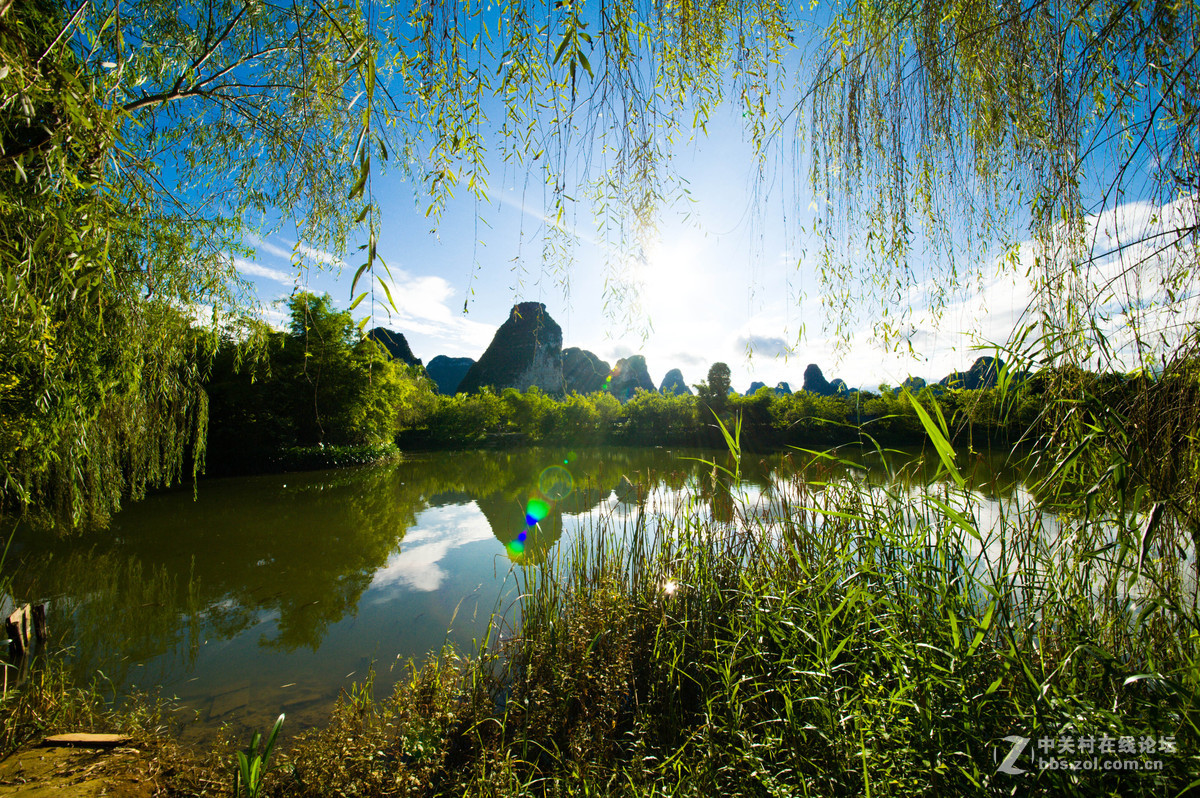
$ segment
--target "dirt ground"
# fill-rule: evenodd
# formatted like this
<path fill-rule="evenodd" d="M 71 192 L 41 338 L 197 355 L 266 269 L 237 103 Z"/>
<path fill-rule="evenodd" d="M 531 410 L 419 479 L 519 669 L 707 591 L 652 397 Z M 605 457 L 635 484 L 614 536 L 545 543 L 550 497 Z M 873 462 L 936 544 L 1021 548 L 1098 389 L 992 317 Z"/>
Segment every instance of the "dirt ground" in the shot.
<path fill-rule="evenodd" d="M 158 767 L 146 752 L 136 747 L 106 748 L 33 746 L 20 749 L 0 762 L 0 796 L 75 798 L 102 796 L 129 798 L 147 798 L 160 794 Z"/>

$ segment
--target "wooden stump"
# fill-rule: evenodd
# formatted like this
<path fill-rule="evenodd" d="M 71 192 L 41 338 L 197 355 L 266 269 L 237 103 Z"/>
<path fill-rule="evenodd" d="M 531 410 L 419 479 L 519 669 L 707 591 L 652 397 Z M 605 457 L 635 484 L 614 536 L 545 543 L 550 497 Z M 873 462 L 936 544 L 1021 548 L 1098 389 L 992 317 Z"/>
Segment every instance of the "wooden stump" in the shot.
<path fill-rule="evenodd" d="M 41 604 L 32 607 L 27 604 L 15 610 L 7 617 L 5 624 L 5 630 L 10 642 L 10 654 L 15 660 L 21 657 L 30 650 L 31 634 L 42 644 L 47 640 L 47 631 L 45 605 Z"/>
<path fill-rule="evenodd" d="M 10 653 L 13 658 L 20 658 L 29 649 L 31 621 L 31 610 L 29 605 L 23 605 L 8 616 L 5 626 L 6 633 L 10 640 Z"/>
<path fill-rule="evenodd" d="M 40 644 L 44 644 L 48 640 L 48 635 L 45 604 L 37 604 L 32 607 L 32 619 L 34 634 Z"/>

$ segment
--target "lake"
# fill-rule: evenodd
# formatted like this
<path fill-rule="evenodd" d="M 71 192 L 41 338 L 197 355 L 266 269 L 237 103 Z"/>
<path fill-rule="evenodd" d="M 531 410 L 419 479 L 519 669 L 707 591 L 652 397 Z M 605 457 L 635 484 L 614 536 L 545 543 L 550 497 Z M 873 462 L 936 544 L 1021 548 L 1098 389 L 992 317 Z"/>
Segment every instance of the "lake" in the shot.
<path fill-rule="evenodd" d="M 475 649 L 493 612 L 515 621 L 518 570 L 536 566 L 561 540 L 587 533 L 600 518 L 628 527 L 648 513 L 697 511 L 721 521 L 732 517 L 732 499 L 705 459 L 729 465 L 727 453 L 655 449 L 594 448 L 420 453 L 388 466 L 205 480 L 197 488 L 160 492 L 119 512 L 107 531 L 65 539 L 18 527 L 6 565 L 19 599 L 46 602 L 54 648 L 63 649 L 78 679 L 97 675 L 116 696 L 160 688 L 193 734 L 202 734 L 222 723 L 265 729 L 279 712 L 288 712 L 288 731 L 323 722 L 338 693 L 376 668 L 376 693 L 387 694 L 408 663 L 449 643 L 465 653 Z M 820 463 L 804 475 L 818 482 L 849 468 L 860 478 L 883 483 L 902 465 L 916 484 L 933 479 L 935 468 L 915 452 L 895 453 L 888 462 L 850 450 L 844 457 L 858 467 Z M 742 496 L 749 502 L 769 502 L 776 480 L 793 477 L 811 456 L 793 452 L 744 457 Z M 998 455 L 970 457 L 971 486 L 983 507 L 996 506 L 1021 488 L 1019 475 Z M 624 475 L 635 487 L 633 493 L 618 490 Z"/>

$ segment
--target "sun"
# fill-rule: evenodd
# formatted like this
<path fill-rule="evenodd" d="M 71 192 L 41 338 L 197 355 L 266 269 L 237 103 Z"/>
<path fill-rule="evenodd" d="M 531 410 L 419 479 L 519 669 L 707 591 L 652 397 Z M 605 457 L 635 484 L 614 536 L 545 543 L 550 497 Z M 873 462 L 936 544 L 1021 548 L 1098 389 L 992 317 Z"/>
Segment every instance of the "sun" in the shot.
<path fill-rule="evenodd" d="M 654 318 L 677 316 L 695 309 L 698 296 L 702 290 L 704 272 L 701 249 L 697 242 L 687 238 L 653 242 L 647 249 L 643 260 L 639 263 L 636 274 L 643 308 Z"/>

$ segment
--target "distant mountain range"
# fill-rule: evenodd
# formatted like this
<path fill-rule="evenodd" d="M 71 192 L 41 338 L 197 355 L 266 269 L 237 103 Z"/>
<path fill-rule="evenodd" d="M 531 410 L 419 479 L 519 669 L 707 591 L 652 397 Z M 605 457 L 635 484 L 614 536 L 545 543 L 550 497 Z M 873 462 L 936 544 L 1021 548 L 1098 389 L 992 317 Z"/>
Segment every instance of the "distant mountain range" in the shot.
<path fill-rule="evenodd" d="M 557 395 L 608 390 L 624 403 L 639 390 L 656 391 L 647 369 L 645 358 L 639 354 L 618 360 L 612 367 L 593 353 L 576 347 L 562 348 L 562 331 L 540 302 L 525 302 L 515 305 L 478 361 L 464 357 L 435 356 L 424 369 L 442 394 L 471 393 L 488 386 L 497 391 L 510 387 L 523 391 L 535 386 L 545 392 Z M 952 388 L 981 389 L 995 386 L 1004 363 L 993 357 L 979 357 L 967 372 L 953 372 L 934 384 L 941 389 Z M 827 380 L 818 364 L 809 364 L 804 371 L 802 390 L 825 396 L 858 392 L 840 379 Z M 419 366 L 423 362 L 414 356 L 403 334 L 377 326 L 367 336 L 381 343 L 392 358 Z M 670 368 L 657 390 L 664 394 L 692 394 L 679 369 Z M 910 376 L 902 385 L 915 393 L 928 385 L 924 379 Z M 783 381 L 772 389 L 776 395 L 792 394 L 792 388 Z M 767 385 L 754 381 L 746 394 L 753 394 Z"/>

